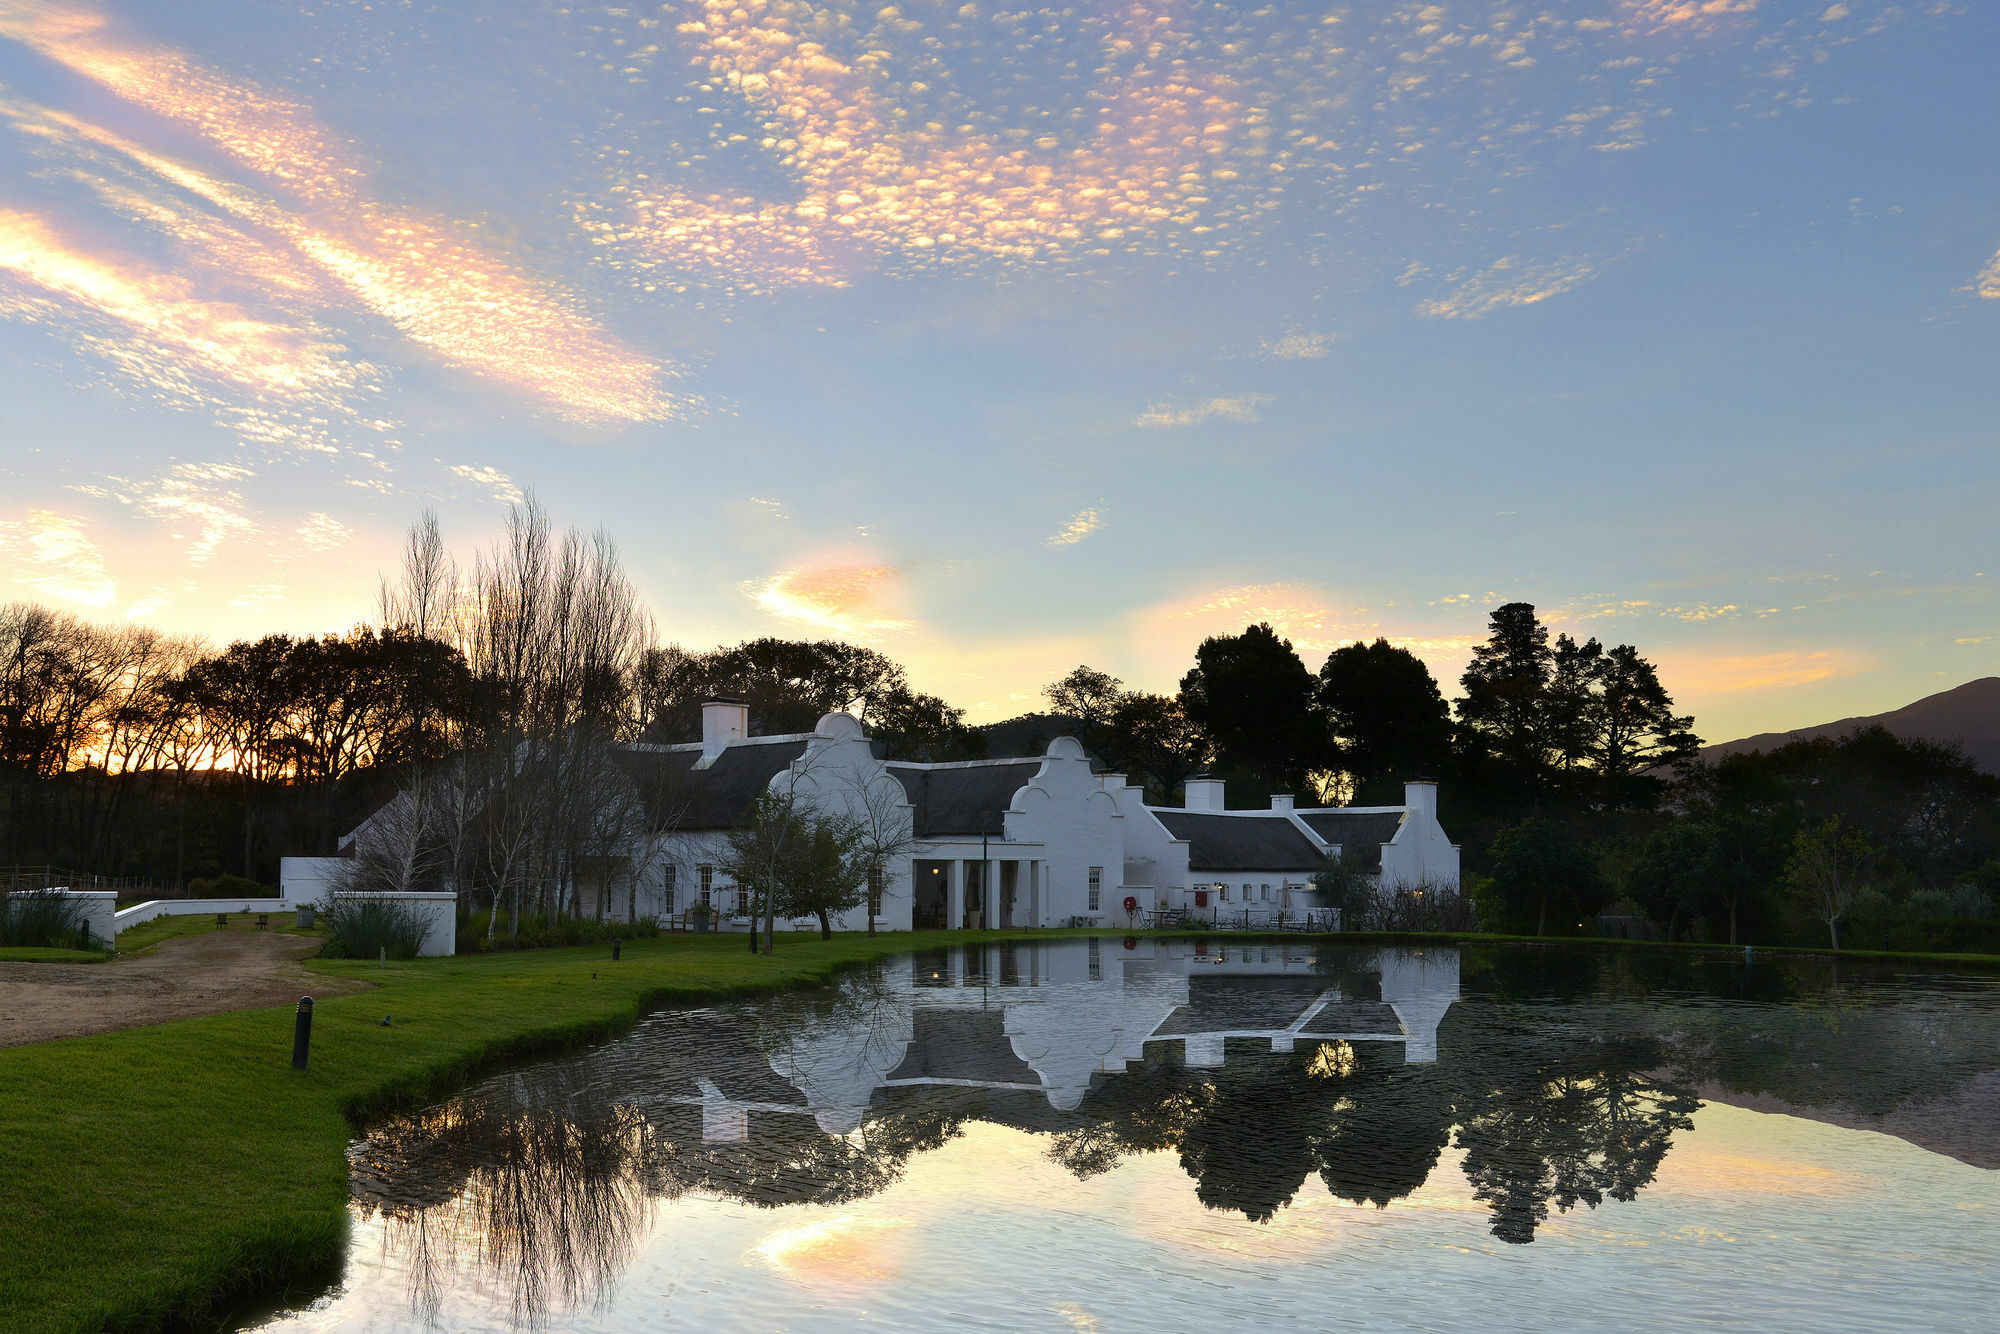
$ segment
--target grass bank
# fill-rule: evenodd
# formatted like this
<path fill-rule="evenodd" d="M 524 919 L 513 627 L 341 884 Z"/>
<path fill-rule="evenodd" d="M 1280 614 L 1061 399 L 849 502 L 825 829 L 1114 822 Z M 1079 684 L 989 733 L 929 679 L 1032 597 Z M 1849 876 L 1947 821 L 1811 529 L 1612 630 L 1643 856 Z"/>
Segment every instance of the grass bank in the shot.
<path fill-rule="evenodd" d="M 346 1229 L 345 1149 L 355 1120 L 453 1088 L 484 1068 L 616 1031 L 654 1003 L 748 993 L 824 980 L 839 968 L 890 953 L 971 938 L 971 932 L 782 941 L 772 957 L 751 956 L 742 936 L 684 936 L 627 942 L 616 965 L 605 946 L 391 963 L 314 961 L 314 971 L 368 980 L 374 989 L 317 1003 L 309 1072 L 299 1077 L 289 1070 L 294 1011 L 260 1009 L 0 1051 L 0 1159 L 5 1207 L 0 1213 L 0 1329 L 15 1334 L 61 1334 L 202 1326 L 236 1299 L 314 1282 L 337 1264 Z"/>
<path fill-rule="evenodd" d="M 57 947 L 27 946 L 0 947 L 0 962 L 64 962 L 87 963 L 105 962 L 110 956 L 104 951 L 95 949 L 86 950 Z"/>
<path fill-rule="evenodd" d="M 627 942 L 616 965 L 605 946 L 395 963 L 313 962 L 316 972 L 367 979 L 374 989 L 318 1003 L 310 1072 L 290 1072 L 291 1007 L 187 1020 L 149 1028 L 0 1050 L 0 1160 L 6 1208 L 0 1211 L 0 1329 L 21 1334 L 77 1334 L 203 1325 L 235 1299 L 314 1284 L 337 1266 L 346 1228 L 345 1146 L 358 1119 L 445 1092 L 486 1068 L 616 1031 L 653 1003 L 707 999 L 814 982 L 874 956 L 999 935 L 927 933 L 784 940 L 773 957 L 751 956 L 742 936 L 673 937 Z M 1337 937 L 1346 944 L 1593 945 L 1609 949 L 1732 950 L 1725 947 L 1492 936 L 1362 936 Z M 1884 956 L 1882 960 L 1999 967 L 1993 956 Z M 1038 940 L 1089 932 L 1037 932 Z"/>

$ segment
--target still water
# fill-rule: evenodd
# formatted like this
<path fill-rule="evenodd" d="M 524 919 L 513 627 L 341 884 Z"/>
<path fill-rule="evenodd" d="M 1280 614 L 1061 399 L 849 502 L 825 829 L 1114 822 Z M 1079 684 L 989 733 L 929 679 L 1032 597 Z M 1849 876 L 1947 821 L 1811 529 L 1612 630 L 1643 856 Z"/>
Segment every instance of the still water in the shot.
<path fill-rule="evenodd" d="M 1420 950 L 1104 938 L 910 954 L 817 991 L 655 1015 L 615 1042 L 497 1076 L 438 1106 L 381 1124 L 351 1148 L 354 1229 L 342 1282 L 316 1304 L 256 1324 L 279 1331 L 1025 1330 L 1168 1331 L 1233 1328 L 1992 1330 L 2000 1298 L 2000 985 L 1990 977 L 1885 971 L 1813 960 L 1693 960 L 1583 949 Z"/>

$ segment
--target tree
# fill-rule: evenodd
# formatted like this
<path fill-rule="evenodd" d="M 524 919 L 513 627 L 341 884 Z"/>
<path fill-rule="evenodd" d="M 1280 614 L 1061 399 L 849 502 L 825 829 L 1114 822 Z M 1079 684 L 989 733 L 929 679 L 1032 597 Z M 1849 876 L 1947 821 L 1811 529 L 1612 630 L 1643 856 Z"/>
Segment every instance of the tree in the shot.
<path fill-rule="evenodd" d="M 1590 854 L 1557 823 L 1533 818 L 1501 834 L 1493 843 L 1490 888 L 1505 918 L 1517 929 L 1532 917 L 1536 935 L 1547 935 L 1552 908 L 1559 923 L 1587 923 L 1611 899 L 1608 885 Z"/>
<path fill-rule="evenodd" d="M 1517 602 L 1503 605 L 1491 614 L 1489 640 L 1475 648 L 1472 659 L 1460 681 L 1465 696 L 1456 705 L 1462 726 L 1485 744 L 1522 779 L 1539 782 L 1548 767 L 1548 740 L 1545 733 L 1545 708 L 1554 656 L 1546 628 L 1538 621 L 1532 604 Z"/>
<path fill-rule="evenodd" d="M 1333 743 L 1333 764 L 1351 774 L 1357 803 L 1390 802 L 1400 797 L 1399 783 L 1415 776 L 1440 774 L 1450 762 L 1451 720 L 1440 689 L 1425 664 L 1408 651 L 1379 638 L 1371 644 L 1356 643 L 1333 650 L 1319 672 L 1314 699 Z"/>
<path fill-rule="evenodd" d="M 1659 680 L 1656 668 L 1629 645 L 1617 645 L 1598 658 L 1594 674 L 1597 694 L 1592 714 L 1595 730 L 1590 753 L 1598 773 L 1611 783 L 1621 783 L 1647 768 L 1684 761 L 1693 757 L 1702 743 L 1692 730 L 1693 718 L 1672 713 L 1673 701 Z"/>
<path fill-rule="evenodd" d="M 1108 727 L 1127 698 L 1119 678 L 1082 664 L 1064 677 L 1046 688 L 1043 693 L 1056 712 L 1076 717 L 1088 728 Z"/>
<path fill-rule="evenodd" d="M 1208 735 L 1224 773 L 1245 778 L 1275 791 L 1303 792 L 1327 758 L 1325 736 L 1313 707 L 1314 679 L 1288 641 L 1262 622 L 1237 635 L 1210 637 L 1197 648 L 1196 663 L 1180 682 L 1180 701 L 1187 716 Z"/>
<path fill-rule="evenodd" d="M 1840 950 L 1838 924 L 1850 908 L 1859 889 L 1866 883 L 1873 852 L 1860 832 L 1844 826 L 1837 815 L 1802 827 L 1794 838 L 1784 878 L 1789 889 L 1828 927 L 1831 947 Z"/>
<path fill-rule="evenodd" d="M 1204 731 L 1191 720 L 1178 699 L 1135 691 L 1122 697 L 1113 715 L 1103 746 L 1094 746 L 1114 764 L 1148 788 L 1150 798 L 1161 803 L 1171 802 L 1187 778 L 1200 771 L 1211 760 L 1211 748 Z"/>

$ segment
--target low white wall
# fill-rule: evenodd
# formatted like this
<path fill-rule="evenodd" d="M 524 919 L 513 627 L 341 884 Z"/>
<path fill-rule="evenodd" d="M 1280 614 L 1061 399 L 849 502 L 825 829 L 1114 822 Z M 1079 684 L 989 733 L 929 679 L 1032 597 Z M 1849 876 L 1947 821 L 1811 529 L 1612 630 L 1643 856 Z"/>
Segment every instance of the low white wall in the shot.
<path fill-rule="evenodd" d="M 229 914 L 274 914 L 294 911 L 298 904 L 288 899 L 258 898 L 236 899 L 169 899 L 148 901 L 115 913 L 115 930 L 121 931 L 159 917 L 172 915 Z"/>
<path fill-rule="evenodd" d="M 351 870 L 355 864 L 352 859 L 333 857 L 283 857 L 280 861 L 280 896 L 288 900 L 299 903 L 317 903 L 323 901 L 327 891 L 344 869 Z"/>
<path fill-rule="evenodd" d="M 48 892 L 61 894 L 64 898 L 77 902 L 82 910 L 81 919 L 88 925 L 92 944 L 108 950 L 113 947 L 116 929 L 115 914 L 116 893 L 111 891 L 56 889 Z M 38 891 L 23 891 L 24 895 Z"/>
<path fill-rule="evenodd" d="M 455 954 L 456 911 L 457 895 L 449 892 L 404 892 L 400 893 L 366 893 L 341 895 L 342 900 L 382 902 L 392 901 L 410 906 L 426 917 L 426 933 L 418 952 L 419 957 L 443 957 Z"/>

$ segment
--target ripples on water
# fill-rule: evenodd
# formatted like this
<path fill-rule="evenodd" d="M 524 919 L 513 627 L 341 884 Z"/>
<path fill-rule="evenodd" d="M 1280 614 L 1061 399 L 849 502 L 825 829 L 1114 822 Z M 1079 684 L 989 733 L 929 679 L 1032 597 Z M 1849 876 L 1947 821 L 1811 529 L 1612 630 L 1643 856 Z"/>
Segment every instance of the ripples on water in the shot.
<path fill-rule="evenodd" d="M 2000 1287 L 2000 989 L 1990 979 L 1860 970 L 1820 960 L 1741 962 L 1590 950 L 1426 951 L 1103 939 L 912 954 L 818 991 L 654 1016 L 616 1042 L 494 1077 L 449 1102 L 380 1125 L 350 1151 L 357 1232 L 341 1289 L 268 1330 L 795 1328 L 1188 1329 L 1261 1322 L 1383 1328 L 1985 1329 Z"/>

